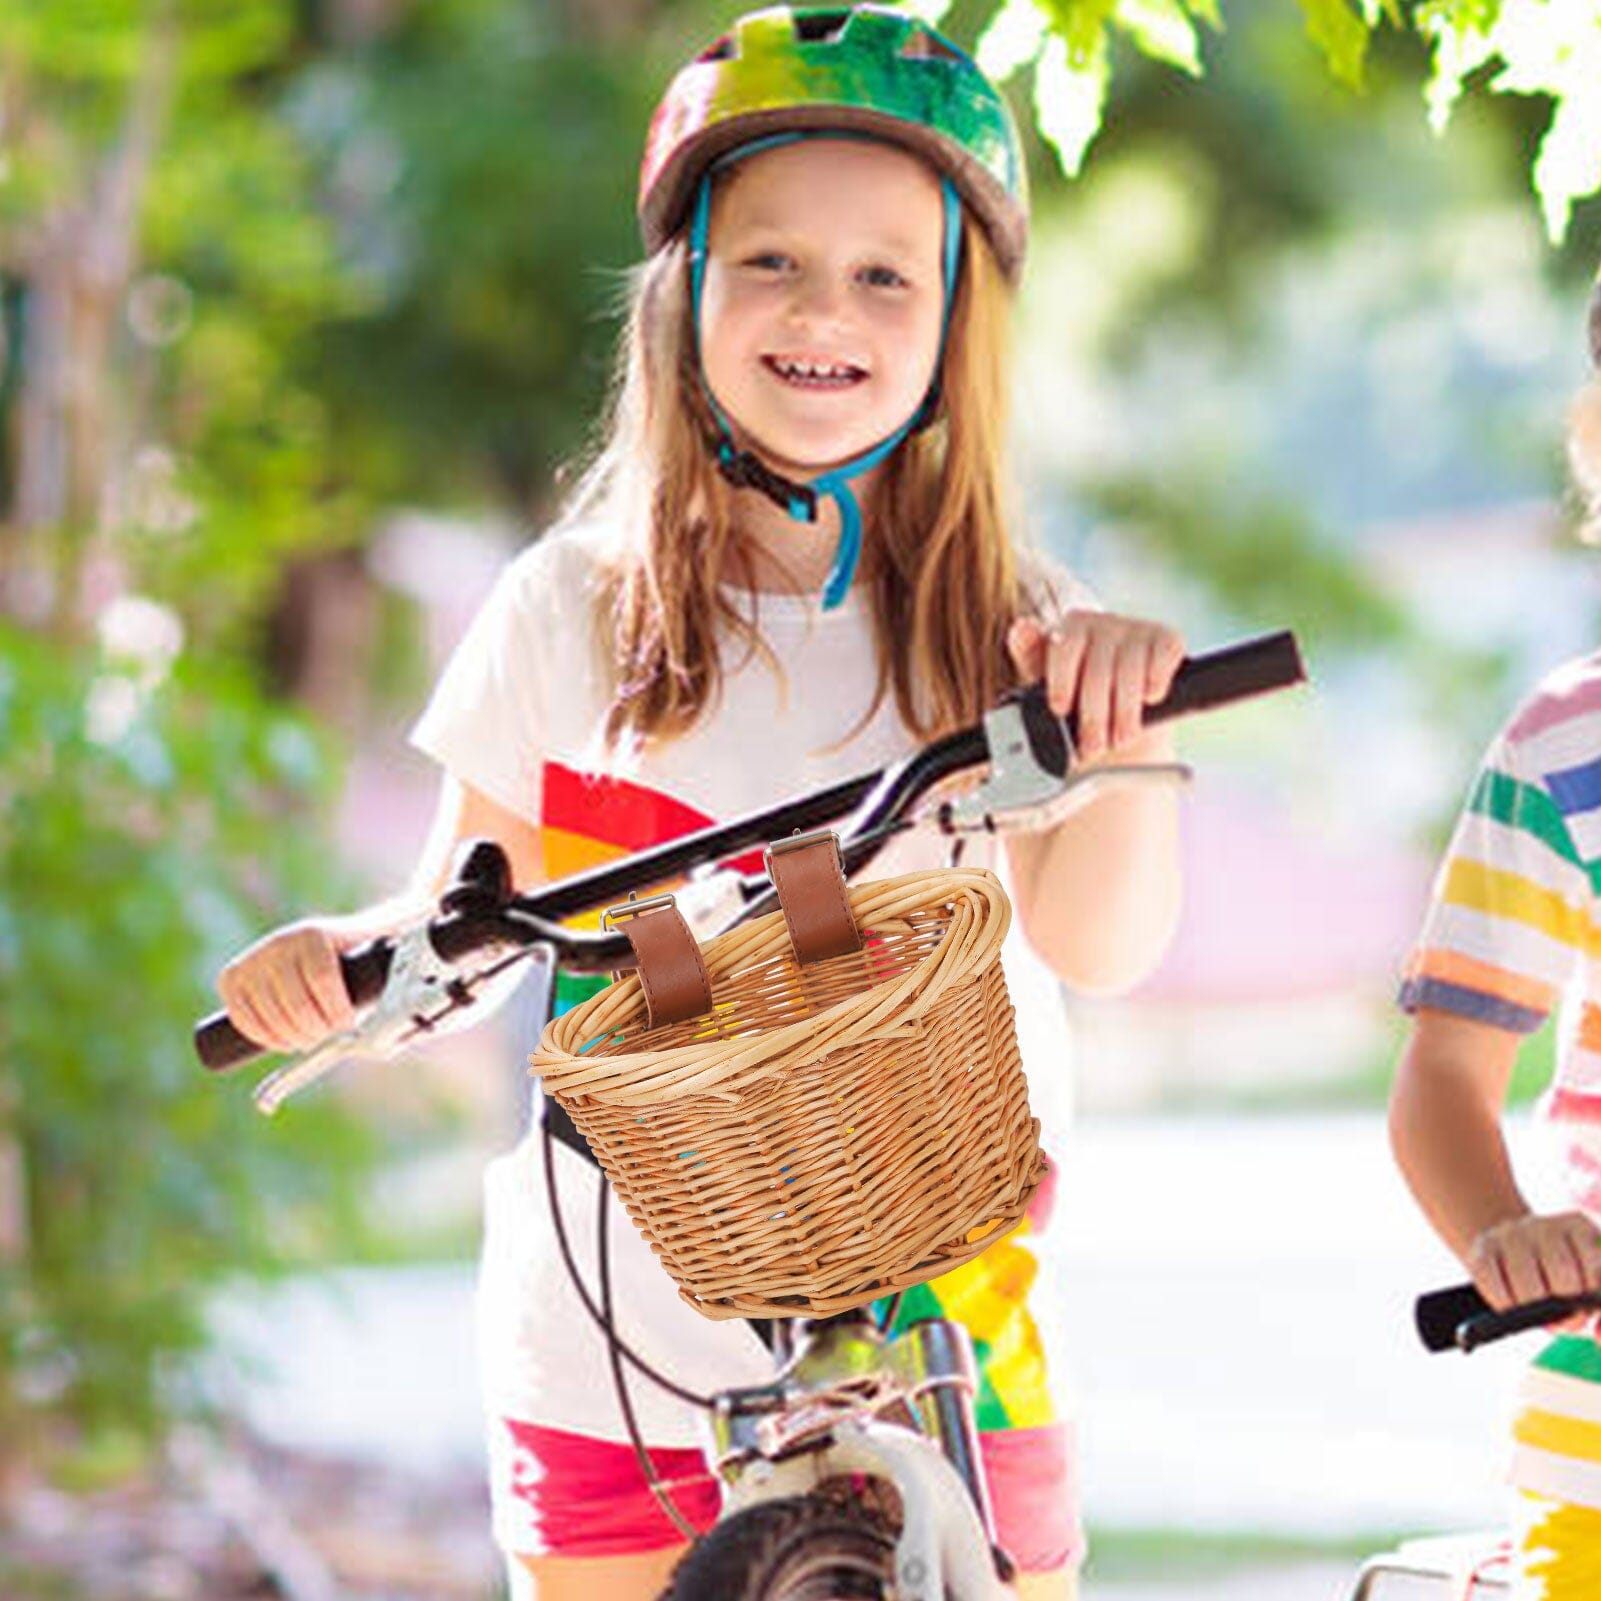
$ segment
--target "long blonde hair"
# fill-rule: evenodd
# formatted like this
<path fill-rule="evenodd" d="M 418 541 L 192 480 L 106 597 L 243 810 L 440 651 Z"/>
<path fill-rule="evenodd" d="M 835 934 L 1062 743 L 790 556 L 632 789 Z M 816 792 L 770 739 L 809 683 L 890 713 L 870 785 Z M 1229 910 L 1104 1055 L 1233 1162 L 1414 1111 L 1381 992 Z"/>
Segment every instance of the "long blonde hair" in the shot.
<path fill-rule="evenodd" d="M 1581 535 L 1588 544 L 1601 543 L 1601 375 L 1593 375 L 1570 402 L 1566 446 L 1570 474 L 1582 502 Z"/>
<path fill-rule="evenodd" d="M 771 662 L 755 621 L 721 586 L 725 576 L 752 578 L 753 561 L 733 525 L 731 487 L 719 476 L 706 441 L 712 424 L 697 371 L 685 242 L 678 237 L 655 254 L 635 273 L 605 442 L 567 511 L 569 520 L 598 510 L 627 537 L 601 595 L 599 623 L 612 640 L 615 693 L 604 733 L 609 751 L 683 734 L 716 703 L 724 682 L 719 630 Z M 1003 640 L 1020 602 L 1009 528 L 1004 466 L 1012 296 L 981 228 L 964 216 L 964 263 L 950 317 L 938 415 L 931 426 L 908 437 L 889 459 L 866 514 L 860 579 L 871 609 L 879 676 L 867 719 L 891 692 L 902 721 L 921 739 L 974 722 L 1015 679 Z"/>

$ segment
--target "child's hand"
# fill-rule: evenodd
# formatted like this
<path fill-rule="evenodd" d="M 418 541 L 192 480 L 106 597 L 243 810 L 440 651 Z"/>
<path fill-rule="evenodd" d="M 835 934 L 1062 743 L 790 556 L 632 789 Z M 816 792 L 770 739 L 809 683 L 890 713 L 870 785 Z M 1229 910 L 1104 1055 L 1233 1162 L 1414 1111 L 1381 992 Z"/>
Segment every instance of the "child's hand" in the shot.
<path fill-rule="evenodd" d="M 1184 655 L 1182 636 L 1166 625 L 1100 612 L 1077 609 L 1066 614 L 1049 632 L 1035 618 L 1017 618 L 1008 633 L 1007 645 L 1022 682 L 1046 681 L 1048 705 L 1057 716 L 1075 713 L 1077 754 L 1087 760 L 1130 746 L 1141 734 L 1145 707 L 1163 698 Z"/>
<path fill-rule="evenodd" d="M 1493 1226 L 1479 1234 L 1470 1248 L 1466 1263 L 1480 1292 L 1497 1309 L 1554 1295 L 1573 1295 L 1601 1288 L 1601 1230 L 1582 1213 L 1568 1212 L 1555 1215 L 1525 1215 Z M 1594 1314 L 1578 1314 L 1555 1327 L 1577 1331 L 1590 1323 Z"/>
<path fill-rule="evenodd" d="M 218 976 L 217 989 L 236 1028 L 261 1045 L 276 1051 L 302 1051 L 353 1024 L 354 1011 L 343 982 L 338 959 L 341 948 L 327 925 L 310 920 L 286 926 L 268 935 L 230 961 Z"/>

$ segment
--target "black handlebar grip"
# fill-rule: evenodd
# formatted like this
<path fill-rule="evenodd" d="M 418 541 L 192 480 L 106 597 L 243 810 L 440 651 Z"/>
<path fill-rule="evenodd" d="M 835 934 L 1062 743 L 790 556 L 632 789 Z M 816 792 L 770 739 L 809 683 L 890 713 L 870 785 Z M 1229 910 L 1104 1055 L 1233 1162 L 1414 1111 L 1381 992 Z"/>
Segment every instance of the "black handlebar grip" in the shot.
<path fill-rule="evenodd" d="M 1295 637 L 1290 631 L 1279 631 L 1186 660 L 1178 669 L 1166 698 L 1146 708 L 1144 719 L 1147 724 L 1217 708 L 1307 681 L 1307 674 Z"/>
<path fill-rule="evenodd" d="M 1466 1352 L 1500 1339 L 1561 1321 L 1576 1312 L 1601 1307 L 1601 1295 L 1591 1292 L 1575 1296 L 1548 1297 L 1496 1311 L 1469 1282 L 1419 1296 L 1414 1308 L 1417 1331 L 1427 1349 L 1435 1352 L 1457 1347 Z"/>
<path fill-rule="evenodd" d="M 1490 1310 L 1469 1319 L 1457 1330 L 1457 1343 L 1464 1352 L 1470 1352 L 1481 1346 L 1518 1333 L 1541 1328 L 1571 1315 L 1585 1304 L 1586 1297 L 1551 1297 L 1534 1302 L 1517 1305 L 1501 1311 Z"/>
<path fill-rule="evenodd" d="M 1420 1339 L 1427 1350 L 1436 1352 L 1457 1348 L 1457 1331 L 1465 1323 L 1490 1311 L 1490 1307 L 1472 1283 L 1464 1283 L 1421 1295 L 1417 1298 L 1414 1308 L 1414 1322 Z"/>
<path fill-rule="evenodd" d="M 217 1012 L 195 1025 L 193 1036 L 196 1053 L 205 1068 L 217 1071 L 240 1065 L 267 1053 L 266 1048 L 239 1031 L 224 1012 Z M 346 989 L 353 1003 L 359 1005 L 375 1000 L 382 992 L 393 956 L 393 943 L 387 939 L 377 939 L 340 956 L 340 966 Z"/>

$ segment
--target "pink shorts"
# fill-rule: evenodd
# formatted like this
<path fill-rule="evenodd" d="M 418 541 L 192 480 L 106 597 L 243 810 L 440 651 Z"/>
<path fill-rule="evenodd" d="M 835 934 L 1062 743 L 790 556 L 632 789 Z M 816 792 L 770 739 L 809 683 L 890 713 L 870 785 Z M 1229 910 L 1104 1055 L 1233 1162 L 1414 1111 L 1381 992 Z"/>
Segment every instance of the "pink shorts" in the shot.
<path fill-rule="evenodd" d="M 497 1425 L 504 1433 L 491 1452 L 497 1532 L 515 1566 L 516 1556 L 605 1557 L 640 1554 L 678 1545 L 682 1539 L 645 1481 L 631 1447 L 505 1418 Z M 1000 1542 L 1023 1572 L 1049 1572 L 1079 1565 L 1083 1556 L 1071 1425 L 1059 1423 L 981 1434 L 982 1456 Z M 699 1450 L 651 1449 L 649 1457 L 680 1511 L 697 1530 L 710 1527 L 721 1504 L 717 1486 Z"/>

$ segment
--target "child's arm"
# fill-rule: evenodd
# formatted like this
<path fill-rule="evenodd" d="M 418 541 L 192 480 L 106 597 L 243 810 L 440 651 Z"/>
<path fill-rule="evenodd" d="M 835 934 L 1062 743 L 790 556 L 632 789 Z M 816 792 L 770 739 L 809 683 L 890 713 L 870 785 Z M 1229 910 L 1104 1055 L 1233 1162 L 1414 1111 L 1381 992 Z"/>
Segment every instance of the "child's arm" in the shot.
<path fill-rule="evenodd" d="M 1088 993 L 1116 993 L 1131 986 L 1155 967 L 1171 937 L 1179 912 L 1178 801 L 1172 786 L 1133 782 L 1104 794 L 1046 833 L 1008 837 L 1015 905 L 1030 944 L 1065 983 Z M 1007 641 L 1022 680 L 1045 679 L 1050 706 L 1060 716 L 1072 710 L 1077 718 L 1079 755 L 1087 761 L 1147 762 L 1171 759 L 1171 742 L 1165 730 L 1141 731 L 1143 707 L 1163 697 L 1184 654 L 1180 635 L 1162 625 L 1090 611 L 1071 611 L 1049 634 L 1034 620 L 1019 620 Z"/>
<path fill-rule="evenodd" d="M 1391 1090 L 1389 1119 L 1392 1148 L 1411 1190 L 1434 1228 L 1471 1274 L 1481 1292 L 1495 1307 L 1601 1287 L 1601 1233 L 1582 1213 L 1535 1214 L 1516 1183 L 1501 1123 L 1502 1106 L 1522 1036 L 1509 1031 L 1440 1010 L 1418 1011 Z"/>
<path fill-rule="evenodd" d="M 233 959 L 218 976 L 217 990 L 237 1028 L 271 1050 L 304 1050 L 351 1024 L 354 1014 L 339 971 L 338 955 L 426 915 L 444 886 L 459 843 L 474 838 L 494 838 L 507 853 L 514 885 L 522 891 L 544 880 L 538 831 L 526 820 L 446 774 L 432 826 L 410 885 L 396 896 L 348 915 L 306 918 L 272 932 Z"/>

